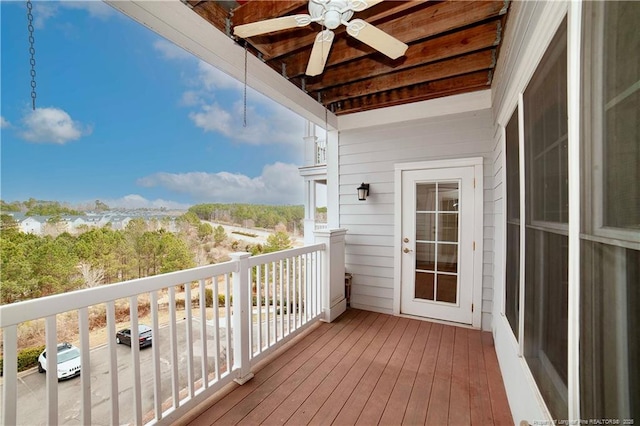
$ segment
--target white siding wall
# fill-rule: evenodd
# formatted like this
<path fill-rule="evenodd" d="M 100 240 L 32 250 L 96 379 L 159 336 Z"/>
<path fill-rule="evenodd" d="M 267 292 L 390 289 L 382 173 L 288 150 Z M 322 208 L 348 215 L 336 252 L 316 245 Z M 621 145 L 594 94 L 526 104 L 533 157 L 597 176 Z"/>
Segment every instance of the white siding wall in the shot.
<path fill-rule="evenodd" d="M 339 181 L 340 227 L 348 229 L 346 237 L 346 270 L 353 275 L 351 298 L 351 306 L 374 311 L 388 313 L 393 313 L 394 273 L 394 165 L 398 163 L 454 158 L 484 157 L 484 236 L 482 325 L 484 329 L 490 329 L 493 298 L 494 249 L 495 221 L 494 215 L 494 127 L 491 109 L 481 110 L 396 124 L 341 131 L 339 138 Z M 356 188 L 362 181 L 370 184 L 370 197 L 365 201 L 358 201 Z"/>

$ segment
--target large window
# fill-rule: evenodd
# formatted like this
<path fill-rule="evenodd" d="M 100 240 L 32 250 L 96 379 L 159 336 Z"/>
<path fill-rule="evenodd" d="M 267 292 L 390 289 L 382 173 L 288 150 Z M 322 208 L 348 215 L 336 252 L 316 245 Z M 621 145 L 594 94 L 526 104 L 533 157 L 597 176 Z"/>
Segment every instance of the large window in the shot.
<path fill-rule="evenodd" d="M 525 278 L 524 353 L 526 360 L 551 413 L 557 419 L 568 419 L 567 399 L 568 275 L 568 195 L 567 122 L 567 52 L 566 21 L 558 30 L 524 93 L 525 215 Z"/>
<path fill-rule="evenodd" d="M 589 30 L 583 40 L 584 74 L 584 109 L 582 118 L 584 142 L 581 146 L 582 163 L 581 250 L 580 388 L 581 418 L 640 419 L 640 343 L 638 338 L 640 327 L 640 175 L 640 62 L 637 57 L 640 50 L 640 2 L 603 2 L 587 4 L 584 25 Z"/>
<path fill-rule="evenodd" d="M 506 233 L 507 237 L 505 295 L 505 314 L 515 336 L 519 339 L 519 311 L 520 267 L 520 183 L 518 110 L 516 109 L 506 127 L 506 139 L 505 143 L 506 155 L 506 204 L 507 226 Z"/>

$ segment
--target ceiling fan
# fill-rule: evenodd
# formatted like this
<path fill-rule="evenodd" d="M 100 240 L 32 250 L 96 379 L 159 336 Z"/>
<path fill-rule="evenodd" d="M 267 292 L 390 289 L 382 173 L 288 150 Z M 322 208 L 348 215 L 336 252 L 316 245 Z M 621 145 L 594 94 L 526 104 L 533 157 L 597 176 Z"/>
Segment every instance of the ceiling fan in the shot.
<path fill-rule="evenodd" d="M 379 3 L 384 0 L 309 0 L 309 14 L 300 14 L 287 16 L 235 26 L 234 35 L 245 38 L 291 28 L 306 26 L 312 22 L 316 22 L 327 28 L 318 33 L 315 39 L 306 71 L 307 76 L 316 76 L 323 72 L 334 37 L 333 30 L 341 24 L 345 26 L 348 34 L 384 54 L 394 60 L 404 54 L 409 46 L 361 19 L 350 20 L 355 12 L 360 12 Z"/>

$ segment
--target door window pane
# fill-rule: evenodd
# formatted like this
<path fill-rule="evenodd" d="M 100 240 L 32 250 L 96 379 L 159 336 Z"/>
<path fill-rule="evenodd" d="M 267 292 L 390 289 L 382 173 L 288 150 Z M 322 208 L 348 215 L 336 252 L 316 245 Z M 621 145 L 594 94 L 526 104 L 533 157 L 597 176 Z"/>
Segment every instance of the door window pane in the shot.
<path fill-rule="evenodd" d="M 457 276 L 453 275 L 437 274 L 437 283 L 436 300 L 441 302 L 456 303 L 457 301 Z"/>
<path fill-rule="evenodd" d="M 419 299 L 434 300 L 435 297 L 434 292 L 434 285 L 435 273 L 416 271 L 415 280 L 415 298 Z"/>
<path fill-rule="evenodd" d="M 428 213 L 416 212 L 416 241 L 435 241 L 436 225 L 436 213 Z"/>
<path fill-rule="evenodd" d="M 437 226 L 438 234 L 438 241 L 443 241 L 458 242 L 458 213 L 439 213 L 438 216 L 438 222 Z"/>
<path fill-rule="evenodd" d="M 416 269 L 420 270 L 424 270 L 435 271 L 435 253 L 436 243 L 421 243 L 417 242 L 416 245 Z"/>
<path fill-rule="evenodd" d="M 439 243 L 437 251 L 437 271 L 441 272 L 458 273 L 458 244 L 449 244 Z"/>
<path fill-rule="evenodd" d="M 453 182 L 449 183 L 438 183 L 438 207 L 439 211 L 458 211 L 459 197 L 459 191 L 457 182 Z"/>
<path fill-rule="evenodd" d="M 417 211 L 436 211 L 436 183 L 420 183 L 416 185 L 416 207 Z"/>

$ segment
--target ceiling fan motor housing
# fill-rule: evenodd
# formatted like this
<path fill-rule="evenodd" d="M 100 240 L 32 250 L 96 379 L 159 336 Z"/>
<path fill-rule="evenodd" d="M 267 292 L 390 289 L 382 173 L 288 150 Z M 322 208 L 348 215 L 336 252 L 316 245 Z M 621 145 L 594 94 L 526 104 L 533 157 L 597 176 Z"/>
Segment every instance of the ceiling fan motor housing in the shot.
<path fill-rule="evenodd" d="M 349 0 L 337 0 L 319 1 L 313 0 L 309 2 L 309 12 L 313 21 L 316 21 L 327 28 L 332 30 L 338 27 L 342 21 L 348 21 L 353 15 L 353 11 L 348 9 L 350 2 Z"/>

